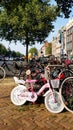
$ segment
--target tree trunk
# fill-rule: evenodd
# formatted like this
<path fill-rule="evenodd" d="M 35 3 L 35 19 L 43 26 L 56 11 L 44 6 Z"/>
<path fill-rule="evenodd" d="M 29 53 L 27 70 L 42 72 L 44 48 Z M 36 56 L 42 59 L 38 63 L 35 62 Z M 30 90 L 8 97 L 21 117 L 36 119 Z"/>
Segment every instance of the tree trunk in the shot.
<path fill-rule="evenodd" d="M 28 51 L 29 41 L 27 37 L 26 42 L 26 62 L 28 62 Z"/>
<path fill-rule="evenodd" d="M 28 63 L 28 44 L 26 44 L 26 60 Z"/>

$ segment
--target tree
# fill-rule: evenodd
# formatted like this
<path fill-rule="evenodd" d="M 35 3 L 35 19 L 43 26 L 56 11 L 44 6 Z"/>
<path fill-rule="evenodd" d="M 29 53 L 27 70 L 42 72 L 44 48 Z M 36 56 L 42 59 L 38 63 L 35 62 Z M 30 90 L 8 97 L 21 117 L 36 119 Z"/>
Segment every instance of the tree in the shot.
<path fill-rule="evenodd" d="M 52 43 L 48 43 L 48 45 L 45 50 L 45 54 L 47 55 L 52 54 Z"/>
<path fill-rule="evenodd" d="M 53 23 L 53 21 L 55 21 L 57 16 L 59 15 L 59 12 L 57 12 L 57 6 L 51 6 L 49 2 L 51 1 L 49 0 L 4 0 L 6 1 L 1 0 L 0 3 L 0 38 L 7 40 L 11 42 L 12 40 L 16 42 L 19 41 L 24 45 L 26 45 L 26 57 L 28 57 L 28 46 L 31 45 L 35 44 L 36 41 L 42 43 L 48 35 L 53 28 L 54 28 Z"/>
<path fill-rule="evenodd" d="M 6 49 L 6 47 L 4 45 L 0 44 L 0 55 L 3 55 L 8 57 L 12 56 L 13 57 L 20 57 L 24 55 L 19 52 L 11 51 L 11 49 L 10 48 Z"/>
<path fill-rule="evenodd" d="M 54 0 L 56 1 L 58 6 L 58 10 L 64 14 L 65 16 L 65 18 L 69 18 L 70 13 L 73 6 L 73 0 Z"/>
<path fill-rule="evenodd" d="M 8 50 L 4 47 L 6 46 L 3 46 L 1 43 L 0 46 L 0 55 L 6 55 L 7 51 Z"/>
<path fill-rule="evenodd" d="M 38 50 L 34 47 L 30 49 L 29 52 L 30 53 L 32 54 L 32 56 L 37 55 L 38 55 Z"/>

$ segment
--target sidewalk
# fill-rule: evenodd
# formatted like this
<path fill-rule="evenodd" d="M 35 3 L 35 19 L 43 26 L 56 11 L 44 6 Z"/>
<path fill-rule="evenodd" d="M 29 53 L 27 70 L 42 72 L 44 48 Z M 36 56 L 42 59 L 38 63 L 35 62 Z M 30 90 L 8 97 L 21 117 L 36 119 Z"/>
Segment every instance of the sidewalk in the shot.
<path fill-rule="evenodd" d="M 12 78 L 8 78 L 6 79 L 0 83 L 0 130 L 73 130 L 73 114 L 67 111 L 63 111 L 62 113 L 56 114 L 50 113 L 45 107 L 43 103 L 41 104 L 37 104 L 31 105 L 33 104 L 28 104 L 21 106 L 18 107 L 11 103 L 10 97 L 10 93 L 12 89 L 12 87 L 13 89 L 15 85 L 16 86 Z"/>

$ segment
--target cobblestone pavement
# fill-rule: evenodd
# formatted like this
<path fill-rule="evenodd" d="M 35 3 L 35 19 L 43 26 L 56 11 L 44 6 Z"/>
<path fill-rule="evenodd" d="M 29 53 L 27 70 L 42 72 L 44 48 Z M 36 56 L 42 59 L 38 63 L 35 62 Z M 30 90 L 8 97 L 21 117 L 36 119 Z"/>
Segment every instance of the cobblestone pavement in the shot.
<path fill-rule="evenodd" d="M 0 130 L 73 130 L 73 114 L 67 111 L 63 111 L 62 113 L 56 114 L 51 113 L 45 108 L 44 103 L 38 104 L 39 103 L 35 104 L 28 104 L 21 106 L 18 107 L 11 103 L 10 97 L 10 93 L 12 89 L 13 87 L 14 89 L 15 84 L 12 78 L 8 78 L 6 79 L 0 83 Z"/>

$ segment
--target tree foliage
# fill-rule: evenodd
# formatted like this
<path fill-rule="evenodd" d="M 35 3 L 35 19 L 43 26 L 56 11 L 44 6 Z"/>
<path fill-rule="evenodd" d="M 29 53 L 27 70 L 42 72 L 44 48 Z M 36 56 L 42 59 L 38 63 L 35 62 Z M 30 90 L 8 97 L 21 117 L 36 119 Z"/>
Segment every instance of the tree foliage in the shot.
<path fill-rule="evenodd" d="M 10 49 L 6 49 L 6 47 L 4 45 L 0 44 L 0 55 L 3 55 L 9 57 L 20 57 L 24 55 L 19 52 L 11 51 Z"/>
<path fill-rule="evenodd" d="M 48 45 L 45 50 L 45 54 L 47 55 L 52 54 L 52 43 L 48 43 Z"/>
<path fill-rule="evenodd" d="M 45 39 L 53 28 L 54 28 L 53 23 L 53 21 L 55 21 L 57 16 L 59 13 L 57 11 L 57 6 L 50 6 L 49 1 L 51 0 L 4 0 L 6 1 L 1 0 L 0 3 L 0 37 L 11 42 L 13 39 L 16 43 L 18 40 L 24 45 L 26 45 L 26 56 L 28 56 L 28 45 L 36 44 L 35 43 L 36 41 L 42 43 L 43 39 L 44 41 Z"/>
<path fill-rule="evenodd" d="M 70 13 L 73 6 L 73 0 L 54 0 L 56 1 L 58 6 L 58 11 L 59 9 L 61 13 L 62 12 L 65 16 L 65 18 L 69 18 Z"/>
<path fill-rule="evenodd" d="M 0 46 L 0 55 L 3 55 L 1 54 L 5 55 L 7 53 L 7 49 L 5 47 L 5 45 L 4 47 L 1 43 Z"/>
<path fill-rule="evenodd" d="M 37 55 L 38 55 L 38 50 L 34 47 L 30 49 L 29 52 L 30 53 L 32 54 L 32 56 Z"/>

